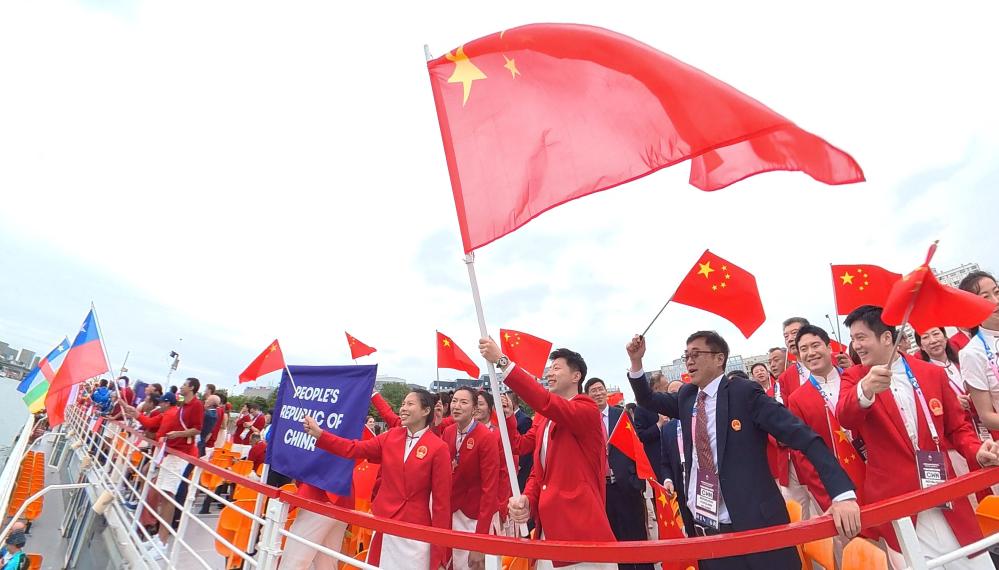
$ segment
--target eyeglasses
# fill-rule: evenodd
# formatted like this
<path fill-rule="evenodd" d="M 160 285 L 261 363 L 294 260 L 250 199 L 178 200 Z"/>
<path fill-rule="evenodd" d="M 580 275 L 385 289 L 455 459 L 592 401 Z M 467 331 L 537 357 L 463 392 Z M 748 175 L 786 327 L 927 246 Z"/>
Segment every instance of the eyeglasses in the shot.
<path fill-rule="evenodd" d="M 695 350 L 691 351 L 685 351 L 682 355 L 681 359 L 685 362 L 689 360 L 696 360 L 703 354 L 720 354 L 723 352 L 717 351 L 706 351 Z"/>

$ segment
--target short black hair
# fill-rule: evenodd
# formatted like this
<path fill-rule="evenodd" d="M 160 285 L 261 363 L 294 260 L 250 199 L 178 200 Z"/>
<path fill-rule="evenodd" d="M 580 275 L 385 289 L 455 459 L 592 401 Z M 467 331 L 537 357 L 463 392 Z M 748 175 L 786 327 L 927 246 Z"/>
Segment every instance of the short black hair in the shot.
<path fill-rule="evenodd" d="M 186 379 L 185 383 L 189 385 L 192 389 L 194 393 L 198 392 L 200 388 L 200 380 L 194 377 L 190 377 Z"/>
<path fill-rule="evenodd" d="M 727 376 L 729 380 L 736 378 L 746 380 L 750 380 L 749 376 L 748 376 L 744 370 L 739 369 L 729 372 Z"/>
<path fill-rule="evenodd" d="M 690 335 L 686 341 L 686 345 L 694 341 L 700 339 L 704 340 L 710 350 L 723 354 L 724 358 L 723 367 L 727 366 L 727 362 L 730 352 L 729 346 L 722 336 L 714 331 L 699 331 Z"/>
<path fill-rule="evenodd" d="M 825 345 L 829 346 L 831 341 L 827 332 L 820 327 L 813 325 L 804 325 L 798 332 L 795 339 L 795 347 L 799 344 L 802 337 L 809 334 L 819 337 Z"/>
<path fill-rule="evenodd" d="M 583 382 L 585 381 L 587 372 L 587 366 L 582 356 L 576 352 L 566 348 L 559 348 L 551 353 L 549 357 L 549 361 L 553 361 L 559 358 L 564 359 L 569 369 L 575 372 L 579 372 L 581 376 L 577 388 L 578 393 L 583 393 Z"/>
<path fill-rule="evenodd" d="M 119 377 L 118 380 L 123 380 L 125 386 L 128 386 L 130 381 L 129 377 L 125 375 L 123 375 Z"/>
<path fill-rule="evenodd" d="M 414 394 L 418 397 L 421 410 L 426 409 L 430 410 L 426 417 L 425 423 L 425 427 L 429 427 L 434 417 L 433 408 L 435 404 L 433 396 L 428 390 L 420 388 L 410 390 L 409 394 Z"/>
<path fill-rule="evenodd" d="M 606 385 L 604 381 L 600 378 L 596 377 L 593 377 L 586 381 L 584 388 L 584 392 L 588 392 L 590 388 L 594 385 L 600 383 L 606 390 Z"/>
<path fill-rule="evenodd" d="M 802 326 L 806 326 L 811 325 L 807 318 L 801 317 L 790 317 L 792 318 L 785 319 L 782 324 L 782 329 L 796 323 Z"/>
<path fill-rule="evenodd" d="M 101 379 L 99 383 L 100 388 L 101 387 L 105 387 L 106 388 L 109 384 L 108 380 L 106 379 Z"/>
<path fill-rule="evenodd" d="M 898 335 L 897 327 L 890 327 L 882 321 L 882 316 L 883 308 L 871 305 L 863 305 L 853 310 L 846 318 L 844 323 L 847 327 L 851 327 L 853 323 L 862 322 L 869 328 L 879 337 L 886 332 L 890 332 L 892 342 L 896 342 Z"/>
<path fill-rule="evenodd" d="M 770 373 L 769 368 L 766 364 L 762 362 L 758 362 L 758 363 L 753 364 L 750 369 L 751 374 L 757 367 L 762 367 L 767 370 L 768 374 Z"/>
<path fill-rule="evenodd" d="M 174 385 L 173 385 L 171 386 L 170 386 L 168 391 L 171 393 L 172 393 L 176 394 L 178 390 L 178 386 Z"/>
<path fill-rule="evenodd" d="M 260 409 L 260 405 L 255 401 L 248 401 L 244 403 L 244 405 L 249 410 L 258 410 Z"/>

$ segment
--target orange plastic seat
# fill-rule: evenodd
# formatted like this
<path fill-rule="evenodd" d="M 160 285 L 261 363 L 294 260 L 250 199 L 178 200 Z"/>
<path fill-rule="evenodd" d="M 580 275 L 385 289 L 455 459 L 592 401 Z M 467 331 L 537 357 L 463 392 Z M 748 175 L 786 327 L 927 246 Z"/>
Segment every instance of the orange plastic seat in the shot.
<path fill-rule="evenodd" d="M 241 485 L 237 485 L 233 492 L 233 500 L 235 501 L 247 499 L 255 501 L 257 497 L 258 493 L 249 488 L 245 487 Z"/>
<path fill-rule="evenodd" d="M 235 462 L 232 466 L 232 472 L 236 474 L 244 477 L 248 475 L 252 470 L 253 466 L 253 462 L 248 460 L 240 460 Z"/>
<path fill-rule="evenodd" d="M 887 560 L 884 551 L 873 543 L 865 539 L 857 537 L 850 541 L 844 549 L 842 557 L 842 562 L 841 566 L 842 570 L 888 570 Z"/>
<path fill-rule="evenodd" d="M 42 567 L 43 556 L 40 554 L 25 553 L 29 561 L 29 570 L 40 570 Z"/>
<path fill-rule="evenodd" d="M 985 536 L 991 535 L 999 531 L 999 496 L 993 495 L 985 496 L 976 509 L 976 517 L 982 531 Z"/>
<path fill-rule="evenodd" d="M 833 538 L 827 538 L 803 544 L 800 548 L 804 568 L 815 568 L 814 564 L 818 564 L 823 568 L 831 569 L 835 568 L 835 560 Z"/>

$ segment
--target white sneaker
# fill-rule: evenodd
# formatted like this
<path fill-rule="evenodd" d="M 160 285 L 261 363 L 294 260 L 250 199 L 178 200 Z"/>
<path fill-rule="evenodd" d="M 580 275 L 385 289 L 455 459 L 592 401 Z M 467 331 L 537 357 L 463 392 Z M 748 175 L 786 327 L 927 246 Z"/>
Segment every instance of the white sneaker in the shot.
<path fill-rule="evenodd" d="M 153 560 L 163 559 L 167 551 L 167 545 L 163 543 L 159 537 L 155 537 L 145 543 L 147 552 Z"/>

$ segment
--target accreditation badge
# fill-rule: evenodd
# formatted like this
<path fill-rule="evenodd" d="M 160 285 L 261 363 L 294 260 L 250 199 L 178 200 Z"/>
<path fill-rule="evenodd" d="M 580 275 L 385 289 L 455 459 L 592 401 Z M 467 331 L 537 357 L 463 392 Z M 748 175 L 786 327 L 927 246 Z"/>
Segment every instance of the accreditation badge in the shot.
<path fill-rule="evenodd" d="M 698 470 L 697 479 L 695 487 L 695 504 L 694 519 L 697 524 L 717 530 L 719 526 L 718 514 L 720 498 L 720 487 L 718 475 L 714 472 L 703 470 Z"/>
<path fill-rule="evenodd" d="M 920 479 L 920 488 L 925 489 L 946 482 L 947 478 L 946 464 L 943 452 L 939 451 L 932 451 L 918 450 L 916 453 L 917 472 Z M 938 507 L 946 510 L 950 510 L 951 504 L 947 503 Z"/>

